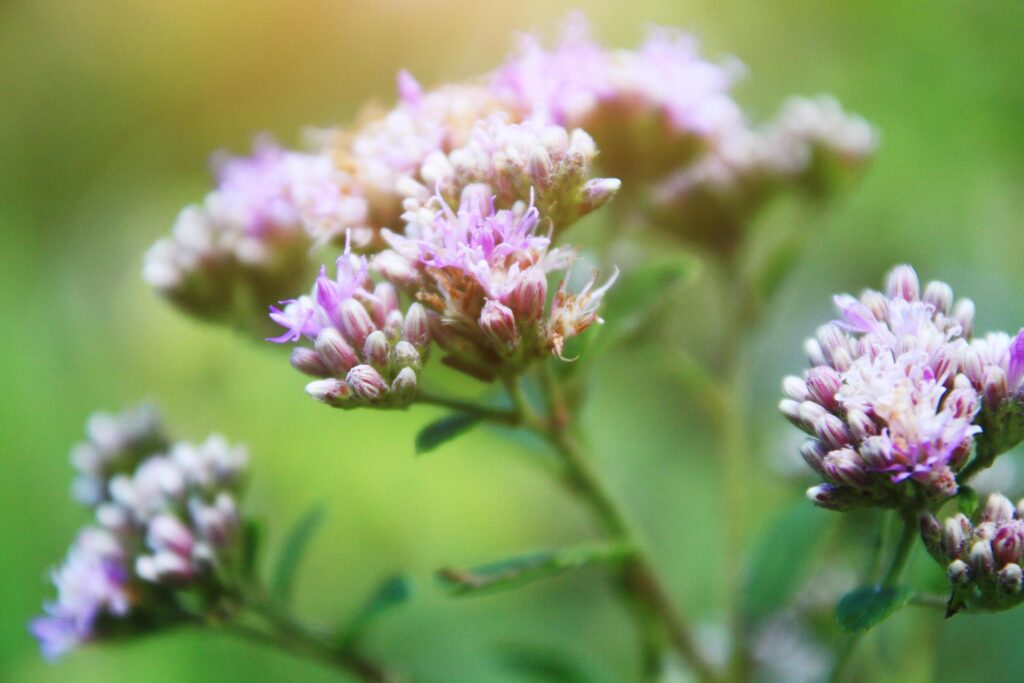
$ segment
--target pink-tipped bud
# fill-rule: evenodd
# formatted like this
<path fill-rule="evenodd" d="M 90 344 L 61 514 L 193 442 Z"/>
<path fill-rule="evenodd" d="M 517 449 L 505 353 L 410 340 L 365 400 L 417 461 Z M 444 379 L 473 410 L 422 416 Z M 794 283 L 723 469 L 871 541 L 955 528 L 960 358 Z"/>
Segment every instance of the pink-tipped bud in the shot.
<path fill-rule="evenodd" d="M 971 547 L 969 556 L 971 568 L 978 574 L 991 574 L 995 568 L 995 560 L 992 552 L 992 548 L 989 541 L 982 540 L 974 543 Z"/>
<path fill-rule="evenodd" d="M 918 525 L 921 538 L 929 552 L 935 557 L 940 557 L 945 555 L 942 545 L 943 537 L 943 529 L 942 525 L 932 512 L 925 511 L 919 514 L 918 519 Z"/>
<path fill-rule="evenodd" d="M 192 534 L 186 525 L 176 516 L 169 514 L 161 514 L 151 520 L 147 528 L 147 544 L 156 551 L 168 550 L 188 558 L 192 550 L 194 542 Z"/>
<path fill-rule="evenodd" d="M 822 484 L 808 489 L 806 493 L 809 500 L 820 507 L 827 509 L 839 511 L 849 509 L 854 506 L 854 500 L 849 494 L 848 490 L 842 487 L 830 484 Z"/>
<path fill-rule="evenodd" d="M 136 561 L 136 574 L 145 581 L 153 583 L 179 583 L 190 580 L 194 574 L 193 568 L 189 559 L 175 553 L 166 551 L 147 556 L 140 556 Z"/>
<path fill-rule="evenodd" d="M 901 298 L 909 302 L 918 300 L 920 293 L 920 285 L 918 277 L 914 269 L 908 265 L 901 265 L 894 268 L 888 275 L 886 288 L 888 296 L 893 299 L 897 299 Z"/>
<path fill-rule="evenodd" d="M 389 342 L 394 342 L 402 338 L 404 327 L 404 318 L 400 310 L 393 310 L 388 315 L 384 324 L 383 331 Z"/>
<path fill-rule="evenodd" d="M 503 354 L 509 353 L 514 350 L 518 342 L 518 335 L 513 310 L 495 300 L 487 300 L 480 314 L 479 323 L 481 329 L 494 345 L 499 352 Z"/>
<path fill-rule="evenodd" d="M 962 374 L 967 377 L 974 387 L 981 389 L 983 387 L 984 379 L 984 365 L 980 354 L 978 350 L 971 346 L 963 346 L 959 354 L 959 364 Z"/>
<path fill-rule="evenodd" d="M 958 300 L 954 307 L 952 313 L 952 317 L 961 328 L 963 336 L 970 338 L 973 333 L 973 329 L 975 313 L 975 306 L 972 300 L 966 298 Z"/>
<path fill-rule="evenodd" d="M 951 558 L 959 556 L 964 552 L 966 540 L 971 535 L 972 529 L 970 522 L 964 514 L 958 514 L 953 517 L 946 520 L 943 526 L 942 535 L 942 551 L 946 556 Z"/>
<path fill-rule="evenodd" d="M 822 461 L 822 468 L 826 476 L 834 482 L 854 488 L 862 488 L 868 481 L 868 475 L 864 467 L 864 463 L 856 452 L 848 448 L 830 451 Z"/>
<path fill-rule="evenodd" d="M 360 361 L 354 351 L 338 330 L 329 326 L 322 330 L 315 341 L 314 345 L 317 353 L 322 362 L 329 369 L 328 375 L 340 375 L 345 373 L 352 367 Z"/>
<path fill-rule="evenodd" d="M 876 320 L 887 320 L 889 313 L 889 303 L 885 296 L 875 290 L 867 290 L 862 293 L 860 299 L 861 303 L 872 313 Z"/>
<path fill-rule="evenodd" d="M 189 513 L 196 529 L 200 536 L 215 547 L 224 547 L 231 541 L 238 526 L 239 518 L 236 504 L 233 497 L 226 492 L 222 491 L 218 495 L 213 505 L 208 505 L 197 499 L 189 500 Z"/>
<path fill-rule="evenodd" d="M 541 146 L 536 146 L 531 150 L 528 165 L 531 185 L 541 192 L 550 186 L 553 169 L 553 165 L 551 157 L 547 150 Z"/>
<path fill-rule="evenodd" d="M 801 444 L 800 453 L 806 463 L 813 469 L 824 476 L 825 472 L 823 465 L 824 459 L 828 452 L 825 446 L 818 439 L 808 438 Z"/>
<path fill-rule="evenodd" d="M 507 306 L 513 311 L 515 320 L 534 322 L 539 320 L 543 316 L 547 294 L 547 279 L 542 269 L 538 267 L 531 267 L 522 273 L 521 277 L 506 299 Z"/>
<path fill-rule="evenodd" d="M 998 366 L 990 365 L 985 368 L 983 374 L 983 393 L 987 404 L 992 407 L 996 407 L 1006 398 L 1008 391 L 1006 373 Z"/>
<path fill-rule="evenodd" d="M 316 377 L 326 377 L 332 374 L 331 370 L 315 350 L 304 347 L 295 347 L 291 353 L 290 362 L 293 367 L 306 374 Z"/>
<path fill-rule="evenodd" d="M 814 432 L 816 424 L 828 413 L 821 405 L 809 400 L 800 403 L 799 408 L 801 427 L 810 432 Z"/>
<path fill-rule="evenodd" d="M 1001 592 L 1010 595 L 1015 595 L 1019 594 L 1024 586 L 1024 572 L 1019 564 L 1015 563 L 1010 563 L 1005 566 L 999 571 L 998 578 L 999 585 Z"/>
<path fill-rule="evenodd" d="M 407 341 L 401 340 L 396 343 L 393 350 L 394 358 L 394 363 L 397 368 L 410 368 L 414 370 L 419 370 L 422 363 L 421 357 L 414 345 Z"/>
<path fill-rule="evenodd" d="M 403 338 L 415 346 L 421 352 L 428 344 L 430 340 L 430 328 L 428 315 L 426 309 L 419 303 L 413 303 L 409 308 L 405 316 L 403 334 Z"/>
<path fill-rule="evenodd" d="M 855 441 L 861 442 L 872 436 L 878 435 L 878 428 L 874 421 L 870 419 L 866 413 L 856 409 L 849 409 L 847 412 L 846 421 L 850 431 L 851 435 Z"/>
<path fill-rule="evenodd" d="M 946 283 L 938 281 L 931 281 L 926 287 L 922 298 L 924 302 L 933 306 L 937 312 L 944 315 L 948 314 L 952 307 L 954 298 L 954 294 L 952 288 Z"/>
<path fill-rule="evenodd" d="M 354 299 L 348 299 L 340 304 L 340 316 L 341 330 L 348 339 L 357 347 L 362 347 L 369 335 L 376 329 L 372 319 L 363 304 Z"/>
<path fill-rule="evenodd" d="M 841 386 L 841 379 L 838 372 L 827 366 L 813 368 L 808 372 L 806 383 L 809 399 L 818 403 L 828 410 L 835 410 L 838 405 L 835 397 Z"/>
<path fill-rule="evenodd" d="M 400 100 L 405 104 L 410 106 L 414 106 L 418 105 L 422 97 L 422 87 L 409 71 L 402 69 L 397 73 L 397 88 Z"/>
<path fill-rule="evenodd" d="M 367 402 L 376 402 L 386 395 L 389 387 L 387 383 L 378 371 L 369 365 L 359 364 L 350 370 L 346 378 L 346 382 L 355 396 Z"/>
<path fill-rule="evenodd" d="M 596 178 L 586 182 L 581 191 L 581 199 L 579 212 L 581 216 L 597 210 L 613 198 L 619 191 L 621 187 L 621 180 L 614 178 Z"/>
<path fill-rule="evenodd" d="M 363 354 L 363 360 L 382 373 L 390 366 L 389 354 L 389 345 L 384 333 L 377 329 L 368 336 L 364 345 Z"/>
<path fill-rule="evenodd" d="M 383 282 L 376 285 L 373 294 L 373 318 L 378 328 L 383 329 L 390 313 L 398 310 L 399 304 L 398 294 L 394 286 L 387 282 Z"/>
<path fill-rule="evenodd" d="M 985 522 L 993 522 L 997 524 L 1008 522 L 1014 518 L 1015 507 L 1007 497 L 998 493 L 993 493 L 988 498 L 982 512 L 981 520 Z"/>
<path fill-rule="evenodd" d="M 779 402 L 778 407 L 781 413 L 796 426 L 801 428 L 805 428 L 800 411 L 800 403 L 792 399 L 784 399 Z"/>
<path fill-rule="evenodd" d="M 950 563 L 947 568 L 947 576 L 951 584 L 955 586 L 964 586 L 968 584 L 970 580 L 970 570 L 968 566 L 964 561 L 957 559 Z"/>
<path fill-rule="evenodd" d="M 316 400 L 337 407 L 341 407 L 347 404 L 352 398 L 352 391 L 345 382 L 336 378 L 330 378 L 311 382 L 305 386 L 305 390 L 307 394 Z"/>
<path fill-rule="evenodd" d="M 1002 526 L 996 533 L 992 543 L 993 552 L 998 566 L 1010 563 L 1020 563 L 1024 554 L 1024 522 L 1015 520 Z"/>
<path fill-rule="evenodd" d="M 837 350 L 842 349 L 849 350 L 849 339 L 846 333 L 837 325 L 831 323 L 820 327 L 817 329 L 817 339 L 826 357 L 831 360 L 833 359 Z"/>
<path fill-rule="evenodd" d="M 410 403 L 417 396 L 417 379 L 415 371 L 410 367 L 406 367 L 399 371 L 392 383 L 391 390 L 398 401 L 404 404 Z"/>
<path fill-rule="evenodd" d="M 815 424 L 815 431 L 817 435 L 830 449 L 834 450 L 841 449 L 850 444 L 850 435 L 848 429 L 841 419 L 829 413 L 822 416 Z"/>

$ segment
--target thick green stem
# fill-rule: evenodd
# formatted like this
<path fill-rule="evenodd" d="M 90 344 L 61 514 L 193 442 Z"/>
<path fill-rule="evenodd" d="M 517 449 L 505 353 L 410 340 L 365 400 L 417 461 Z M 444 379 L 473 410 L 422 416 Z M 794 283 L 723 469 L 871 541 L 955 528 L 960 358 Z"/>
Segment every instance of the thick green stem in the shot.
<path fill-rule="evenodd" d="M 650 562 L 636 542 L 636 537 L 630 525 L 593 470 L 581 447 L 572 434 L 571 419 L 557 380 L 546 367 L 545 386 L 550 410 L 549 423 L 542 433 L 566 465 L 566 483 L 575 494 L 587 503 L 609 535 L 634 547 L 634 556 L 624 564 L 623 589 L 635 602 L 634 607 L 640 616 L 654 615 L 661 624 L 679 655 L 693 670 L 698 679 L 706 683 L 717 683 L 721 678 L 697 646 L 690 625 L 677 610 Z M 649 646 L 649 634 L 643 632 L 642 636 Z M 649 647 L 644 659 L 650 660 L 652 654 Z"/>

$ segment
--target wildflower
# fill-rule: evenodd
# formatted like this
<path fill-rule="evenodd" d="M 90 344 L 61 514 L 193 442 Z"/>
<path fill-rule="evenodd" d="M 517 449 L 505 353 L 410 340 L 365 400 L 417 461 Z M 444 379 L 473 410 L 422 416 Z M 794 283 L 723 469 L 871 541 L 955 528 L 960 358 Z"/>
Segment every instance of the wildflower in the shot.
<path fill-rule="evenodd" d="M 1024 438 L 1024 329 L 1014 337 L 1002 332 L 991 333 L 982 338 L 972 340 L 969 346 L 961 349 L 959 360 L 963 371 L 975 389 L 983 398 L 983 409 L 978 420 L 984 430 L 985 452 L 984 457 L 991 458 L 1012 448 Z"/>
<path fill-rule="evenodd" d="M 366 204 L 353 187 L 350 178 L 340 172 L 326 155 L 285 151 L 272 143 L 262 140 L 251 157 L 223 159 L 218 165 L 217 188 L 207 196 L 203 204 L 186 207 L 176 219 L 171 236 L 156 242 L 146 254 L 143 279 L 178 306 L 201 317 L 251 325 L 254 312 L 296 286 L 305 278 L 311 245 L 334 240 L 348 227 L 356 238 L 365 234 Z"/>
<path fill-rule="evenodd" d="M 800 452 L 808 464 L 828 482 L 807 492 L 820 506 L 837 509 L 860 505 L 900 506 L 914 491 L 913 482 L 927 497 L 944 499 L 957 491 L 956 473 L 970 457 L 974 437 L 982 430 L 973 423 L 982 400 L 958 367 L 957 356 L 967 346 L 962 321 L 951 315 L 952 293 L 944 283 L 931 283 L 923 300 L 916 274 L 909 266 L 901 266 L 890 272 L 886 294 L 868 289 L 859 299 L 846 295 L 835 297 L 843 319 L 822 327 L 806 345 L 813 367 L 800 378 L 787 378 L 783 385 L 788 397 L 779 405 L 784 415 L 811 435 Z"/>
<path fill-rule="evenodd" d="M 399 307 L 398 292 L 389 282 L 378 283 L 371 291 L 366 258 L 347 251 L 337 259 L 337 278 L 331 279 L 323 267 L 310 294 L 286 302 L 283 309 L 271 308 L 271 319 L 286 329 L 284 334 L 270 340 L 279 343 L 299 341 L 305 338 L 312 342 L 313 347 L 297 347 L 292 356 L 292 365 L 307 374 L 321 378 L 308 384 L 305 390 L 312 398 L 336 407 L 350 408 L 365 405 L 380 407 L 404 407 L 414 398 L 417 373 L 428 351 L 430 335 L 426 312 L 421 304 L 413 303 L 403 314 Z"/>
<path fill-rule="evenodd" d="M 518 204 L 511 209 L 497 209 L 489 187 L 472 184 L 464 189 L 457 212 L 439 197 L 440 208 L 428 219 L 420 212 L 413 216 L 404 235 L 384 232 L 392 249 L 381 254 L 373 265 L 385 274 L 396 269 L 407 274 L 403 286 L 424 305 L 430 314 L 433 337 L 449 354 L 445 362 L 477 376 L 489 378 L 506 371 L 516 371 L 533 359 L 549 352 L 561 355 L 564 341 L 600 321 L 595 311 L 614 276 L 603 287 L 593 288 L 593 281 L 578 293 L 569 293 L 566 283 L 573 252 L 551 246 L 550 238 L 541 234 L 542 216 L 536 207 Z M 547 275 L 557 271 L 565 273 L 550 306 L 548 306 Z"/>
<path fill-rule="evenodd" d="M 97 523 L 82 528 L 63 565 L 51 575 L 58 598 L 44 605 L 45 614 L 32 622 L 31 629 L 47 658 L 57 658 L 82 643 L 109 635 L 201 616 L 183 605 L 197 603 L 199 609 L 213 608 L 240 580 L 244 535 L 237 504 L 248 456 L 243 448 L 230 446 L 223 437 L 213 436 L 197 445 L 157 438 L 159 418 L 151 408 L 139 408 L 119 415 L 95 414 L 88 423 L 89 440 L 75 449 L 75 465 L 89 481 L 89 497 L 76 496 L 94 510 Z M 201 601 L 179 599 L 176 590 L 201 595 Z"/>
<path fill-rule="evenodd" d="M 950 615 L 968 603 L 988 609 L 1003 609 L 1020 603 L 1024 598 L 1024 574 L 1021 567 L 1024 562 L 1024 500 L 1015 505 L 1002 494 L 995 493 L 990 496 L 974 522 L 963 514 L 958 514 L 941 524 L 930 512 L 921 518 L 922 537 L 931 555 L 941 564 L 946 566 L 953 590 L 949 605 Z"/>

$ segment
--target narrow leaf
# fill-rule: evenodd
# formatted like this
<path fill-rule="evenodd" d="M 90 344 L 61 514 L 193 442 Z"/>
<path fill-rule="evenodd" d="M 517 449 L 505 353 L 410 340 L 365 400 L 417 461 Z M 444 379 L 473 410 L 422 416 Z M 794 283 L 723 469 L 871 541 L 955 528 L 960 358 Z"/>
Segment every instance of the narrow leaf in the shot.
<path fill-rule="evenodd" d="M 749 619 L 758 620 L 766 617 L 785 605 L 807 574 L 815 557 L 814 551 L 821 541 L 832 517 L 802 499 L 790 507 L 760 536 L 749 557 L 743 596 L 744 613 Z"/>
<path fill-rule="evenodd" d="M 979 506 L 979 495 L 977 491 L 969 486 L 960 486 L 956 496 L 957 500 L 957 505 L 960 512 L 969 517 L 972 516 Z"/>
<path fill-rule="evenodd" d="M 555 683 L 598 683 L 599 679 L 593 677 L 577 662 L 569 658 L 565 653 L 554 649 L 531 645 L 504 645 L 498 650 L 497 654 L 505 669 L 514 674 L 517 680 L 525 679 Z"/>
<path fill-rule="evenodd" d="M 368 629 L 378 618 L 405 603 L 413 596 L 413 585 L 411 580 L 404 576 L 394 576 L 381 583 L 362 608 L 348 624 L 340 630 L 336 640 L 337 646 L 341 649 L 349 649 L 366 633 Z"/>
<path fill-rule="evenodd" d="M 608 292 L 600 310 L 600 315 L 605 321 L 588 351 L 590 355 L 613 347 L 641 331 L 669 297 L 696 274 L 698 263 L 694 257 L 677 256 L 671 259 L 664 259 L 623 274 Z"/>
<path fill-rule="evenodd" d="M 415 451 L 418 456 L 429 452 L 448 442 L 471 429 L 481 421 L 480 416 L 460 412 L 456 412 L 430 423 L 420 431 L 415 440 Z"/>
<path fill-rule="evenodd" d="M 585 545 L 554 551 L 542 551 L 510 558 L 469 569 L 445 568 L 437 572 L 438 579 L 451 595 L 458 596 L 511 589 L 534 581 L 591 565 L 601 565 L 617 563 L 627 559 L 632 555 L 632 549 L 627 545 L 619 543 Z"/>
<path fill-rule="evenodd" d="M 836 606 L 836 614 L 840 627 L 847 632 L 865 631 L 882 622 L 907 604 L 914 595 L 914 590 L 907 587 L 882 587 L 868 586 L 856 589 L 842 597 Z"/>
<path fill-rule="evenodd" d="M 302 557 L 314 535 L 326 518 L 326 507 L 323 503 L 319 503 L 308 510 L 294 525 L 285 540 L 271 576 L 270 589 L 271 596 L 280 603 L 286 604 L 291 596 L 297 570 Z"/>

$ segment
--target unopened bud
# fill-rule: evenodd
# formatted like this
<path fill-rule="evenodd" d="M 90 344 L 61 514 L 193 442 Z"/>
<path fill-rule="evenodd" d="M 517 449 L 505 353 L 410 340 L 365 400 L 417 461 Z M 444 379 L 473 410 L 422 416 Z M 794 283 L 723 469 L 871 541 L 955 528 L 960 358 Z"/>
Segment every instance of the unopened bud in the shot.
<path fill-rule="evenodd" d="M 856 441 L 863 441 L 872 436 L 877 435 L 878 429 L 874 421 L 863 412 L 855 409 L 848 409 L 846 417 L 846 421 L 850 430 L 851 434 Z"/>
<path fill-rule="evenodd" d="M 581 216 L 592 212 L 603 206 L 617 194 L 621 187 L 621 180 L 614 178 L 596 178 L 586 182 L 581 191 L 581 201 L 579 211 Z"/>
<path fill-rule="evenodd" d="M 332 327 L 325 327 L 317 337 L 314 344 L 318 356 L 329 371 L 323 374 L 334 375 L 340 375 L 345 373 L 360 361 L 354 351 L 338 330 Z"/>
<path fill-rule="evenodd" d="M 975 313 L 975 306 L 972 300 L 966 298 L 958 300 L 954 307 L 952 313 L 952 317 L 961 328 L 963 336 L 970 338 L 973 332 L 973 328 Z"/>
<path fill-rule="evenodd" d="M 411 367 L 406 367 L 399 372 L 392 383 L 391 390 L 394 394 L 397 400 L 404 404 L 411 402 L 417 396 L 417 379 L 415 371 Z"/>
<path fill-rule="evenodd" d="M 399 368 L 410 368 L 414 370 L 419 370 L 422 362 L 420 354 L 410 342 L 402 340 L 395 344 L 393 351 L 395 366 Z"/>
<path fill-rule="evenodd" d="M 833 481 L 854 488 L 861 488 L 868 482 L 868 475 L 864 468 L 864 463 L 856 452 L 848 448 L 830 451 L 825 457 L 822 463 L 822 467 L 827 477 Z"/>
<path fill-rule="evenodd" d="M 889 306 L 888 301 L 881 293 L 875 290 L 867 290 L 861 294 L 860 300 L 871 312 L 877 320 L 886 320 L 889 314 L 888 310 Z"/>
<path fill-rule="evenodd" d="M 536 146 L 530 151 L 529 166 L 528 165 L 531 183 L 536 189 L 541 191 L 547 189 L 550 185 L 553 168 L 551 157 L 545 148 L 541 146 Z"/>
<path fill-rule="evenodd" d="M 514 318 L 518 320 L 534 322 L 540 319 L 544 311 L 547 293 L 547 280 L 543 270 L 538 267 L 531 267 L 522 273 L 519 280 L 506 299 L 508 307 L 514 312 Z"/>
<path fill-rule="evenodd" d="M 848 430 L 842 420 L 831 413 L 828 413 L 819 418 L 815 425 L 815 431 L 818 436 L 831 450 L 840 449 L 846 446 L 850 443 L 850 435 Z"/>
<path fill-rule="evenodd" d="M 944 315 L 949 313 L 952 307 L 954 294 L 952 288 L 946 283 L 938 281 L 931 281 L 926 287 L 922 298 L 924 302 L 933 306 L 937 312 Z"/>
<path fill-rule="evenodd" d="M 352 343 L 358 347 L 362 347 L 367 337 L 376 329 L 370 316 L 363 304 L 354 299 L 346 299 L 339 307 L 341 330 Z"/>
<path fill-rule="evenodd" d="M 971 532 L 971 528 L 969 520 L 962 514 L 959 514 L 946 520 L 943 527 L 942 540 L 942 549 L 947 557 L 956 557 L 962 554 L 964 550 L 964 545 Z"/>
<path fill-rule="evenodd" d="M 783 392 L 791 399 L 797 402 L 809 399 L 808 390 L 805 381 L 799 377 L 793 376 L 788 376 L 783 379 L 782 386 Z"/>
<path fill-rule="evenodd" d="M 388 317 L 388 314 L 398 309 L 399 305 L 399 301 L 397 292 L 394 286 L 388 282 L 383 282 L 376 285 L 373 294 L 373 316 L 378 327 L 383 328 Z"/>
<path fill-rule="evenodd" d="M 308 383 L 305 388 L 306 393 L 316 400 L 337 407 L 343 406 L 348 403 L 352 396 L 352 391 L 345 382 L 336 378 L 328 378 Z"/>
<path fill-rule="evenodd" d="M 849 509 L 854 506 L 854 501 L 848 490 L 843 487 L 830 484 L 822 484 L 808 489 L 806 493 L 807 497 L 815 504 L 822 508 L 839 511 Z"/>
<path fill-rule="evenodd" d="M 799 413 L 803 428 L 813 433 L 817 424 L 828 412 L 820 405 L 812 401 L 808 400 L 799 404 Z"/>
<path fill-rule="evenodd" d="M 293 367 L 306 374 L 317 377 L 325 377 L 332 374 L 330 369 L 317 352 L 306 347 L 295 347 L 291 353 L 290 362 Z"/>
<path fill-rule="evenodd" d="M 1024 555 L 1024 522 L 1014 520 L 1004 525 L 997 531 L 992 542 L 993 553 L 998 565 L 1013 563 L 1019 563 Z"/>
<path fill-rule="evenodd" d="M 169 514 L 161 514 L 151 520 L 147 528 L 147 544 L 155 550 L 169 550 L 185 557 L 190 555 L 194 541 L 192 534 L 186 525 L 176 516 Z"/>
<path fill-rule="evenodd" d="M 419 303 L 413 303 L 409 308 L 405 316 L 403 336 L 405 340 L 414 345 L 418 350 L 422 351 L 427 345 L 430 339 L 429 319 L 425 308 Z"/>
<path fill-rule="evenodd" d="M 983 379 L 983 393 L 987 404 L 992 407 L 998 406 L 1007 395 L 1008 391 L 1006 373 L 998 366 L 991 365 L 984 368 Z"/>
<path fill-rule="evenodd" d="M 379 372 L 369 365 L 361 364 L 353 367 L 349 372 L 346 378 L 346 382 L 354 395 L 367 402 L 375 402 L 381 399 L 388 391 L 388 385 Z"/>
<path fill-rule="evenodd" d="M 901 265 L 894 268 L 889 274 L 887 280 L 887 293 L 890 298 L 895 299 L 901 298 L 909 302 L 918 300 L 920 293 L 920 286 L 918 276 L 912 267 L 908 265 Z"/>
<path fill-rule="evenodd" d="M 838 373 L 828 366 L 819 366 L 808 371 L 806 385 L 810 400 L 817 402 L 830 411 L 837 409 L 837 403 L 835 397 L 841 386 L 841 379 Z"/>
<path fill-rule="evenodd" d="M 946 556 L 942 545 L 943 541 L 943 527 L 934 514 L 926 511 L 919 514 L 918 519 L 919 532 L 923 542 L 931 555 L 935 557 L 939 557 Z"/>
<path fill-rule="evenodd" d="M 994 557 L 992 551 L 991 544 L 987 541 L 976 541 L 971 547 L 970 552 L 970 563 L 973 571 L 979 574 L 990 574 L 994 571 L 995 563 Z"/>
<path fill-rule="evenodd" d="M 376 330 L 369 335 L 366 339 L 363 350 L 363 360 L 381 372 L 386 371 L 390 364 L 389 357 L 389 345 L 384 333 L 380 330 Z"/>
<path fill-rule="evenodd" d="M 970 580 L 970 570 L 968 566 L 964 561 L 957 559 L 950 563 L 947 568 L 947 576 L 953 586 L 965 586 Z"/>
<path fill-rule="evenodd" d="M 827 454 L 827 450 L 820 440 L 812 438 L 808 438 L 801 444 L 800 451 L 801 455 L 806 463 L 814 470 L 824 475 L 823 460 Z"/>
<path fill-rule="evenodd" d="M 174 553 L 164 551 L 152 555 L 139 557 L 136 561 L 136 574 L 144 580 L 153 583 L 171 582 L 175 583 L 191 579 L 193 575 L 192 563 L 186 558 Z"/>
<path fill-rule="evenodd" d="M 981 520 L 985 522 L 993 522 L 997 524 L 1008 522 L 1014 518 L 1015 507 L 1009 499 L 1003 495 L 998 493 L 993 493 L 988 498 L 982 512 Z"/>
<path fill-rule="evenodd" d="M 499 353 L 506 354 L 514 350 L 518 342 L 518 335 L 513 310 L 495 300 L 487 300 L 481 312 L 479 320 L 480 328 L 496 347 Z"/>
<path fill-rule="evenodd" d="M 1024 584 L 1024 572 L 1018 563 L 1010 563 L 1005 566 L 999 571 L 998 578 L 1000 590 L 1004 593 L 1010 595 L 1016 595 L 1020 593 Z"/>

